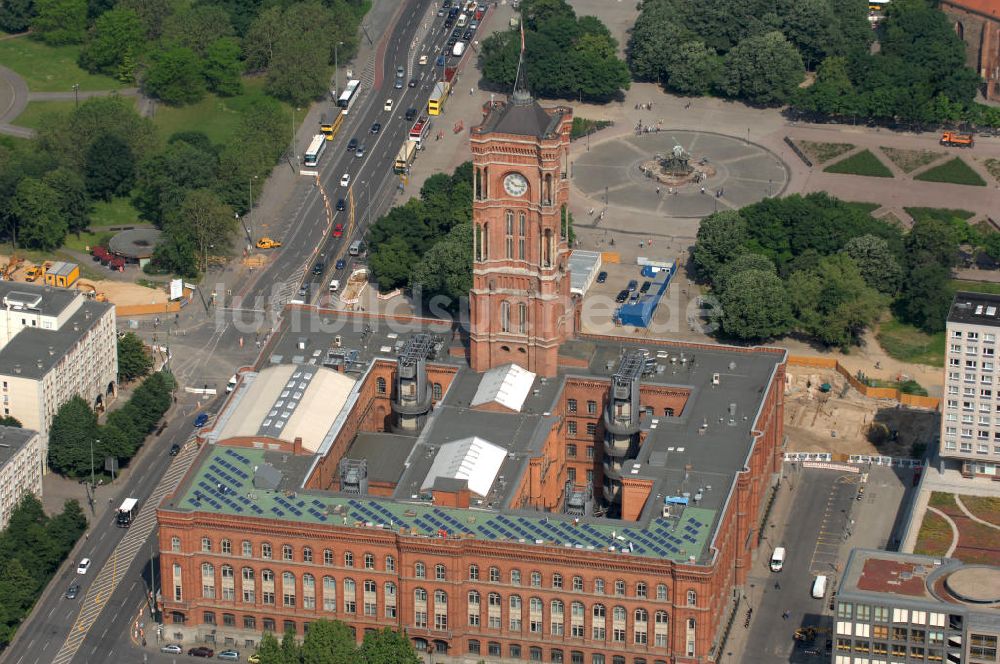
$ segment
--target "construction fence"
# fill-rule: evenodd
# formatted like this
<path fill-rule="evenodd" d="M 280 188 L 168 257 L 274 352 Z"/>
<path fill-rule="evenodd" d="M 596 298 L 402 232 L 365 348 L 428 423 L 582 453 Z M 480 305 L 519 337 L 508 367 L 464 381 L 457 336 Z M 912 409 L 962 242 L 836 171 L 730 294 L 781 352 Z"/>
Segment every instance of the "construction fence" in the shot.
<path fill-rule="evenodd" d="M 936 410 L 940 409 L 940 398 L 908 394 L 896 388 L 870 386 L 859 380 L 853 375 L 834 358 L 826 358 L 790 355 L 788 359 L 788 366 L 810 367 L 835 371 L 845 378 L 852 387 L 864 396 L 875 399 L 887 399 L 897 401 L 903 405 L 921 409 Z"/>

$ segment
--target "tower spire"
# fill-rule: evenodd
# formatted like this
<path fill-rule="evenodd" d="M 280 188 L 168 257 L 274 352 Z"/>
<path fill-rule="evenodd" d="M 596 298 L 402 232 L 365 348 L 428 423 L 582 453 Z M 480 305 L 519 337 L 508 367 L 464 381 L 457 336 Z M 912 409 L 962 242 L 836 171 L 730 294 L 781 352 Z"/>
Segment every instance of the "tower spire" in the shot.
<path fill-rule="evenodd" d="M 520 35 L 521 41 L 518 65 L 515 79 L 513 92 L 511 98 L 513 104 L 520 105 L 528 105 L 532 103 L 532 97 L 528 88 L 525 61 L 525 38 L 524 25 L 522 21 L 520 28 Z"/>

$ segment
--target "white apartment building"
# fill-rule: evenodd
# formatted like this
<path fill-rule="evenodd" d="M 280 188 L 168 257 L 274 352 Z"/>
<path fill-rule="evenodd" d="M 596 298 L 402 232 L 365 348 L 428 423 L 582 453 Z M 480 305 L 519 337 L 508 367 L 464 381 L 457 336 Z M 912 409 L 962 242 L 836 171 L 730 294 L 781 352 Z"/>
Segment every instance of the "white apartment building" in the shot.
<path fill-rule="evenodd" d="M 1000 331 L 1000 295 L 960 292 L 955 295 L 947 320 L 946 337 L 945 386 L 940 449 L 940 458 L 958 460 L 964 476 L 983 475 L 1000 481 L 1000 370 L 997 365 L 997 336 Z"/>
<path fill-rule="evenodd" d="M 38 461 L 40 454 L 40 437 L 36 431 L 4 426 L 0 426 L 0 531 L 7 527 L 12 510 L 26 493 L 34 493 L 40 497 L 42 493 L 42 468 Z"/>
<path fill-rule="evenodd" d="M 76 394 L 95 407 L 102 406 L 117 392 L 117 346 L 114 305 L 90 300 L 78 291 L 57 287 L 2 281 L 0 285 L 0 393 L 4 414 L 16 417 L 25 428 L 38 431 L 40 439 L 40 462 L 43 472 L 47 455 L 49 426 L 58 409 Z"/>

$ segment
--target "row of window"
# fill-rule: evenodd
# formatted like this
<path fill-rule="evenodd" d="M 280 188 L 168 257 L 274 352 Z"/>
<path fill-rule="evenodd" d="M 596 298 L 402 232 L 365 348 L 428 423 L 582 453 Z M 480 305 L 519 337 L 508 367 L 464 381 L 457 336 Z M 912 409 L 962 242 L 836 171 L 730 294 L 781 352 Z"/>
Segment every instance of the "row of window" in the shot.
<path fill-rule="evenodd" d="M 492 583 L 501 583 L 501 570 L 497 567 L 489 567 L 486 576 L 482 578 L 480 568 L 477 564 L 471 564 L 468 569 L 468 580 L 487 580 Z M 445 565 L 438 563 L 433 567 L 433 578 L 437 581 L 448 581 L 448 571 Z M 414 564 L 413 573 L 415 579 L 428 579 L 428 569 L 424 563 L 419 561 Z M 508 583 L 513 586 L 522 586 L 522 570 L 515 568 L 509 570 Z M 533 570 L 528 576 L 529 587 L 539 588 L 543 587 L 543 574 Z M 285 543 L 281 548 L 281 561 L 296 562 L 294 548 Z M 648 585 L 644 582 L 637 582 L 634 587 L 634 598 L 649 598 Z M 564 589 L 564 576 L 555 572 L 550 578 L 550 588 L 558 590 Z M 584 592 L 584 581 L 582 576 L 573 576 L 568 587 L 575 592 Z M 668 600 L 668 587 L 664 584 L 656 584 L 655 599 L 662 602 Z M 601 578 L 593 579 L 592 592 L 601 595 L 606 594 L 606 581 Z M 394 556 L 388 555 L 384 557 L 383 571 L 392 573 L 396 572 L 396 562 Z M 619 579 L 613 582 L 613 595 L 626 596 L 626 581 Z M 260 545 L 260 558 L 269 560 L 273 558 L 272 544 L 265 542 Z M 364 553 L 362 559 L 363 569 L 374 570 L 376 563 L 374 554 Z M 309 546 L 301 549 L 301 562 L 314 563 L 314 552 Z M 213 552 L 213 541 L 207 536 L 201 538 L 201 552 L 208 553 Z M 325 548 L 322 554 L 324 565 L 334 566 L 334 551 Z M 343 567 L 354 568 L 355 560 L 353 552 L 347 551 L 343 555 Z M 228 538 L 220 541 L 220 552 L 231 556 L 233 544 Z M 244 557 L 253 557 L 253 545 L 245 539 L 242 543 L 242 553 Z M 693 589 L 687 592 L 687 604 L 694 607 L 697 603 L 697 595 Z M 181 540 L 174 535 L 171 539 L 171 551 L 181 552 Z M 227 565 L 223 565 L 223 569 L 233 569 Z"/>
<path fill-rule="evenodd" d="M 980 336 L 979 332 L 974 331 L 970 331 L 964 334 L 965 339 L 975 342 L 979 340 Z M 982 336 L 982 341 L 986 343 L 993 343 L 996 341 L 996 337 L 994 333 L 984 333 Z M 953 330 L 950 336 L 954 339 L 963 339 L 963 332 L 959 330 Z M 991 309 L 996 309 L 993 307 L 988 307 Z"/>
<path fill-rule="evenodd" d="M 946 614 L 938 612 L 929 612 L 921 610 L 912 610 L 882 606 L 848 602 L 839 602 L 837 608 L 837 619 L 853 619 L 859 621 L 866 621 L 871 620 L 875 622 L 920 625 L 935 627 L 944 627 L 946 623 Z"/>
<path fill-rule="evenodd" d="M 486 654 L 493 657 L 499 657 L 503 656 L 501 643 L 492 641 L 486 643 L 485 649 L 479 640 L 473 639 L 468 641 L 467 652 L 474 655 Z M 567 662 L 571 664 L 585 664 L 586 660 L 583 652 L 577 651 L 570 651 L 568 658 L 562 649 L 552 648 L 549 652 L 549 657 L 548 661 L 554 664 L 563 664 Z M 542 647 L 532 646 L 527 649 L 528 661 L 537 662 L 543 662 L 544 652 Z M 525 656 L 521 645 L 516 643 L 508 645 L 508 655 L 512 658 L 521 658 Z M 591 664 L 608 664 L 608 659 L 604 654 L 594 653 L 590 660 Z M 610 664 L 626 664 L 626 656 L 616 655 L 610 658 Z M 632 664 L 647 664 L 647 659 L 639 657 L 632 658 Z M 660 660 L 655 660 L 652 664 L 667 664 Z"/>
<path fill-rule="evenodd" d="M 432 399 L 435 401 L 441 401 L 443 394 L 443 388 L 441 383 L 436 382 L 431 384 L 432 394 Z M 388 393 L 387 382 L 384 377 L 376 377 L 376 392 L 380 395 L 384 395 Z"/>
<path fill-rule="evenodd" d="M 923 646 L 917 646 L 902 644 L 891 644 L 883 642 L 856 641 L 852 643 L 850 639 L 837 638 L 836 648 L 837 652 L 853 652 L 876 655 L 889 655 L 902 658 L 910 657 L 914 660 L 936 662 L 943 661 L 944 656 L 943 650 L 930 649 Z"/>

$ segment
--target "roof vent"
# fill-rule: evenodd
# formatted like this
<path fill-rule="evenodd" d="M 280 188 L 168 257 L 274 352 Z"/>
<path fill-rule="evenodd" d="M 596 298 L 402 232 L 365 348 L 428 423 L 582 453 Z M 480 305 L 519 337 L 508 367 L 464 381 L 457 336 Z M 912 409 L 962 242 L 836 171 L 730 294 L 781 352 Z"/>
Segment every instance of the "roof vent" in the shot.
<path fill-rule="evenodd" d="M 14 373 L 18 375 L 22 374 L 21 373 L 21 368 L 20 364 L 15 364 L 14 367 Z"/>
<path fill-rule="evenodd" d="M 48 353 L 50 356 L 54 356 L 55 352 L 53 347 L 49 345 L 48 349 Z"/>
<path fill-rule="evenodd" d="M 734 371 L 735 370 L 737 366 L 735 362 L 736 361 L 731 361 L 728 366 L 730 371 Z"/>
<path fill-rule="evenodd" d="M 79 323 L 75 321 L 73 323 L 73 330 L 77 332 L 79 331 Z"/>
<path fill-rule="evenodd" d="M 42 369 L 43 367 L 43 363 L 41 359 L 37 359 L 36 364 L 38 369 Z"/>

